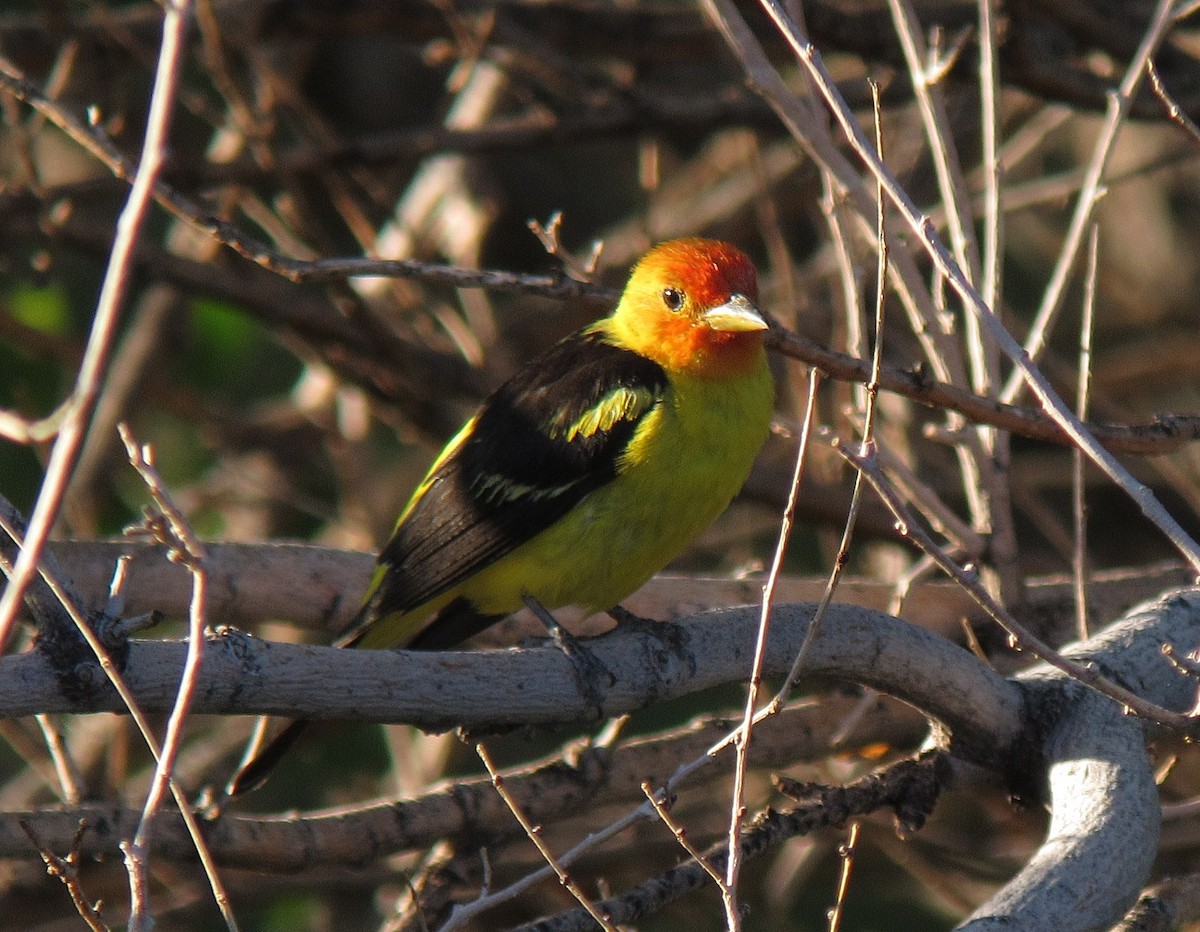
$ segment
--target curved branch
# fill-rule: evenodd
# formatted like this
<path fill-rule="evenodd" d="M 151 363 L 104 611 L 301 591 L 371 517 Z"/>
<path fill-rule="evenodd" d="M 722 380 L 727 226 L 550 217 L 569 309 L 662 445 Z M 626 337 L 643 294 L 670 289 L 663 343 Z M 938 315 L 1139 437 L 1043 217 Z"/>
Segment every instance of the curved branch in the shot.
<path fill-rule="evenodd" d="M 1031 709 L 1041 710 L 1042 746 L 1048 765 L 1052 819 L 1045 841 L 1021 872 L 962 926 L 972 932 L 1018 928 L 1054 928 L 1060 931 L 1109 928 L 1132 906 L 1149 875 L 1157 849 L 1160 826 L 1158 793 L 1146 745 L 1145 724 L 1123 714 L 1123 709 L 1050 668 L 1040 666 L 1017 678 L 1028 692 Z M 1194 650 L 1200 630 L 1200 589 L 1178 591 L 1132 609 L 1124 619 L 1070 652 L 1074 659 L 1094 662 L 1151 701 L 1177 710 L 1191 708 L 1196 685 L 1171 667 L 1161 650 L 1166 643 L 1183 652 Z"/>
<path fill-rule="evenodd" d="M 1159 834 L 1158 795 L 1141 725 L 1109 700 L 1081 687 L 1067 688 L 1060 682 L 1041 698 L 1069 703 L 1069 708 L 1047 740 L 1050 752 L 1049 780 L 1052 818 L 1045 841 L 1016 877 L 960 927 L 975 932 L 1019 928 L 1037 929 L 1056 928 L 1059 932 L 1108 928 L 1135 902 L 1149 874 L 1156 853 Z"/>
<path fill-rule="evenodd" d="M 1029 698 L 1030 717 L 1024 738 L 1048 763 L 1054 813 L 1047 842 L 1019 875 L 986 906 L 979 910 L 969 929 L 1051 928 L 1061 930 L 1107 928 L 1125 912 L 1150 868 L 1157 842 L 1157 793 L 1145 745 L 1144 725 L 1122 715 L 1120 707 L 1051 668 L 1037 667 L 1017 679 Z M 1072 651 L 1078 659 L 1103 664 L 1109 674 L 1136 685 L 1153 683 L 1147 698 L 1170 707 L 1189 706 L 1193 688 L 1191 680 L 1164 670 L 1163 644 L 1172 642 L 1178 650 L 1190 650 L 1200 639 L 1200 588 L 1177 591 L 1131 611 L 1122 621 Z"/>

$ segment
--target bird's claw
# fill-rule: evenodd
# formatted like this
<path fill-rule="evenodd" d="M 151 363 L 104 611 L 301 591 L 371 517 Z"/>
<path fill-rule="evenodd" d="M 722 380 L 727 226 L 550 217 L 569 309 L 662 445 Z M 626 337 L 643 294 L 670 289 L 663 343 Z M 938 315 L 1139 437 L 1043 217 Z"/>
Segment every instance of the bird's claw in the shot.
<path fill-rule="evenodd" d="M 593 652 L 586 647 L 554 618 L 553 614 L 534 598 L 526 595 L 524 602 L 545 626 L 553 642 L 570 662 L 580 689 L 590 709 L 594 709 L 596 720 L 603 719 L 603 691 L 615 685 L 616 677 Z"/>
<path fill-rule="evenodd" d="M 657 635 L 662 623 L 656 620 L 638 615 L 620 605 L 616 605 L 605 612 L 617 623 L 618 630 L 630 632 L 642 632 Z"/>

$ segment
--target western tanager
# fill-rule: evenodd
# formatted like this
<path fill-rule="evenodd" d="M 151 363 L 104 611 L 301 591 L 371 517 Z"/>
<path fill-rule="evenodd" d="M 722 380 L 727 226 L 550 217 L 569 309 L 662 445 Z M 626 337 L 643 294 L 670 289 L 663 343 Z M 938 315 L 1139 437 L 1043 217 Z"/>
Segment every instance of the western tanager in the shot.
<path fill-rule="evenodd" d="M 528 596 L 550 609 L 573 603 L 594 610 L 611 609 L 665 565 L 725 508 L 743 483 L 768 432 L 773 404 L 773 384 L 762 343 L 767 324 L 756 307 L 756 269 L 743 252 L 723 242 L 686 238 L 657 245 L 637 263 L 613 314 L 567 337 L 522 368 L 489 397 L 438 456 L 406 506 L 383 550 L 358 619 L 337 642 L 340 646 L 445 650 L 522 607 Z M 232 796 L 258 784 L 303 725 L 295 722 L 241 770 L 228 789 Z"/>

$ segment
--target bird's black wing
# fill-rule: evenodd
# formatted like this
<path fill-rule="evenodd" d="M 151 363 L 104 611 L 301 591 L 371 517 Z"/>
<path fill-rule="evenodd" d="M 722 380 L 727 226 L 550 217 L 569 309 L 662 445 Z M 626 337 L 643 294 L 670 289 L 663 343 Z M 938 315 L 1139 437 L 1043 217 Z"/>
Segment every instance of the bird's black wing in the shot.
<path fill-rule="evenodd" d="M 667 386 L 667 374 L 656 362 L 609 342 L 600 331 L 586 330 L 565 339 L 528 364 L 486 400 L 463 439 L 435 464 L 417 497 L 380 554 L 376 590 L 367 600 L 374 618 L 419 607 L 519 546 L 558 520 L 588 494 L 616 477 L 619 459 L 641 419 L 660 401 Z"/>

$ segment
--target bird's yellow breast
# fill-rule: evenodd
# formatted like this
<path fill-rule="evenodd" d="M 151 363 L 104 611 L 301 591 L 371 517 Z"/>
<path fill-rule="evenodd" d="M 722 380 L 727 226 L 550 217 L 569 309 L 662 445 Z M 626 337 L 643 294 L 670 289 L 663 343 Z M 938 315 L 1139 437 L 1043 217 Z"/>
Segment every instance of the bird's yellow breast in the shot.
<path fill-rule="evenodd" d="M 618 477 L 590 494 L 562 519 L 467 581 L 456 591 L 485 613 L 508 613 L 520 608 L 527 593 L 551 608 L 573 603 L 597 611 L 613 607 L 679 554 L 687 544 L 725 509 L 744 482 L 768 431 L 773 405 L 773 385 L 762 351 L 752 373 L 732 379 L 696 378 L 676 375 L 659 403 L 641 421 L 618 465 Z"/>

